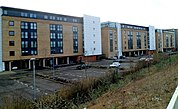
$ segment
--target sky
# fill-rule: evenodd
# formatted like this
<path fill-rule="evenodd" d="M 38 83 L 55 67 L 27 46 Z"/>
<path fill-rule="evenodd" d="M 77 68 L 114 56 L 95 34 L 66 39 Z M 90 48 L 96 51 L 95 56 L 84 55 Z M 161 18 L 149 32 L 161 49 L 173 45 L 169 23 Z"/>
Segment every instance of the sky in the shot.
<path fill-rule="evenodd" d="M 156 27 L 155 28 L 163 29 L 178 28 L 178 1 L 176 0 L 0 0 L 0 6 L 4 6 L 32 10 L 60 14 L 75 16 L 82 17 L 84 14 L 94 16 L 100 17 L 101 21 L 102 22 L 109 21 L 123 23 L 137 25 L 143 26 L 147 26 L 151 25 Z"/>

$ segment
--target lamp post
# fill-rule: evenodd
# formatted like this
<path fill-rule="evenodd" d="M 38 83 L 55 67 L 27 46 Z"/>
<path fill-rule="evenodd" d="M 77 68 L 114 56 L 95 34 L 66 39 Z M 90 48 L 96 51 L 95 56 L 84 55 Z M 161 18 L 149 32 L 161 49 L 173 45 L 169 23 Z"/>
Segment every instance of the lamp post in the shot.
<path fill-rule="evenodd" d="M 149 71 L 149 59 L 150 57 L 149 52 L 149 48 L 147 48 L 147 53 L 148 55 L 146 61 L 147 61 L 148 73 Z"/>
<path fill-rule="evenodd" d="M 52 66 L 53 68 L 52 67 L 53 75 L 53 80 L 54 78 L 54 57 L 53 55 L 53 61 Z"/>
<path fill-rule="evenodd" d="M 36 88 L 35 75 L 35 58 L 33 58 L 29 59 L 33 62 L 33 99 L 35 102 L 36 98 Z"/>
<path fill-rule="evenodd" d="M 87 73 L 86 66 L 87 58 L 86 54 L 87 56 L 87 52 L 86 50 L 84 54 L 85 58 L 85 62 L 84 65 L 85 63 L 85 68 L 84 73 L 86 79 L 87 77 L 86 71 Z M 82 66 L 81 65 L 81 67 L 82 67 Z"/>

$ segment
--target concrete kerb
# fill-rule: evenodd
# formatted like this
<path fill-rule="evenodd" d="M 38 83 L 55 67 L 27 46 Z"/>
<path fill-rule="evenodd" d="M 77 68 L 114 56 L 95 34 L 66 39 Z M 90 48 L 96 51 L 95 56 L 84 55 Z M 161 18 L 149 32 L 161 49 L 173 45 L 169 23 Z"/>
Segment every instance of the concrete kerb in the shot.
<path fill-rule="evenodd" d="M 4 72 L 0 72 L 0 76 L 3 75 L 16 74 L 16 72 L 12 71 L 2 71 Z"/>

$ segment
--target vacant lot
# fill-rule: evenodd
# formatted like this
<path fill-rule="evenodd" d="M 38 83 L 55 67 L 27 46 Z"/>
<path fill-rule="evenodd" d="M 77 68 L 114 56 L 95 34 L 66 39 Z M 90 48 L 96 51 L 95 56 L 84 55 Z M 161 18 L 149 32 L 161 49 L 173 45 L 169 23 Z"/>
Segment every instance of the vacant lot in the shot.
<path fill-rule="evenodd" d="M 41 96 L 50 94 L 55 92 L 61 88 L 66 85 L 72 85 L 73 83 L 74 82 L 79 81 L 86 78 L 87 77 L 99 77 L 103 76 L 107 74 L 109 70 L 108 68 L 109 66 L 113 61 L 114 60 L 101 60 L 103 61 L 88 63 L 88 64 L 93 67 L 87 69 L 77 70 L 76 68 L 78 65 L 69 66 L 65 67 L 60 67 L 56 69 L 50 69 L 36 70 L 36 86 L 35 91 L 37 98 Z M 18 95 L 28 99 L 32 99 L 34 94 L 33 79 L 33 73 L 32 71 L 22 70 L 15 70 L 13 74 L 3 75 L 0 76 L 0 105 L 2 102 L 4 97 L 6 96 L 13 97 L 14 95 Z M 132 66 L 136 64 L 134 63 L 129 63 L 125 62 L 127 63 L 121 63 L 121 67 L 125 69 L 129 69 L 131 65 Z M 128 59 L 131 60 L 136 60 L 134 59 Z"/>

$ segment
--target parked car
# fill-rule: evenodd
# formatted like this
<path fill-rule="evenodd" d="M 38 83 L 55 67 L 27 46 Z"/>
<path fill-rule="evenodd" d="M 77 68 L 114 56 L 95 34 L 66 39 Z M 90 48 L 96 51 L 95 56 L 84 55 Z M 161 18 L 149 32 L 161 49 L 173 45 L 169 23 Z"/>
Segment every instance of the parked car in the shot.
<path fill-rule="evenodd" d="M 110 68 L 116 67 L 120 67 L 120 63 L 118 62 L 112 62 L 114 63 L 110 64 Z"/>
<path fill-rule="evenodd" d="M 143 57 L 138 60 L 142 61 L 145 61 L 146 59 L 147 58 Z"/>
<path fill-rule="evenodd" d="M 89 67 L 87 64 L 80 64 L 80 65 L 75 68 L 79 70 L 90 68 Z"/>

